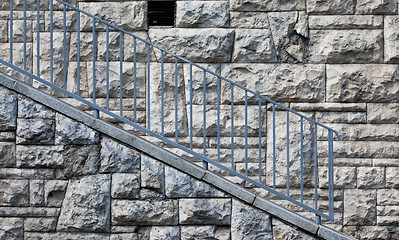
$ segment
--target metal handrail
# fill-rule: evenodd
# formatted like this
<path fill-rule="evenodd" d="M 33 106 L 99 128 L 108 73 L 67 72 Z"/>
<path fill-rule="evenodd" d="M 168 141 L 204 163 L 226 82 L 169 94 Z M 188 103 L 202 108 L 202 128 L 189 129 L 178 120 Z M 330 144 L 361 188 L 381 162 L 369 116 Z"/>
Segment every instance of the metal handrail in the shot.
<path fill-rule="evenodd" d="M 338 132 L 314 120 L 283 105 L 261 95 L 222 76 L 137 36 L 82 10 L 60 0 L 55 0 L 63 5 L 63 86 L 57 86 L 54 81 L 53 64 L 54 59 L 53 48 L 53 1 L 50 1 L 50 76 L 49 81 L 40 76 L 40 4 L 39 0 L 36 5 L 37 17 L 36 48 L 37 52 L 36 67 L 36 75 L 28 71 L 26 47 L 27 41 L 26 8 L 27 4 L 24 0 L 23 15 L 24 27 L 23 32 L 24 36 L 23 49 L 23 66 L 16 66 L 13 62 L 13 0 L 10 0 L 10 57 L 8 62 L 0 58 L 0 63 L 87 105 L 93 108 L 95 117 L 100 117 L 100 111 L 120 121 L 128 124 L 151 136 L 158 138 L 166 143 L 202 160 L 204 168 L 208 169 L 209 163 L 254 185 L 266 190 L 311 212 L 316 214 L 316 222 L 320 223 L 322 217 L 334 222 L 333 191 L 333 146 L 334 134 L 340 139 Z M 80 17 L 81 13 L 92 20 L 92 62 L 93 66 L 92 87 L 92 103 L 80 95 Z M 189 94 L 190 115 L 189 132 L 190 146 L 186 147 L 179 142 L 178 121 L 178 66 L 180 62 L 188 63 L 190 71 Z M 123 117 L 123 91 L 122 87 L 123 79 L 123 35 L 132 37 L 134 49 L 134 88 L 134 117 L 133 121 Z M 244 91 L 245 107 L 245 175 L 235 170 L 234 154 L 235 150 L 234 121 L 235 106 L 234 93 L 235 88 Z M 77 94 L 67 91 L 67 72 L 66 67 L 68 62 L 66 40 L 66 8 L 71 9 L 77 12 L 77 75 L 76 79 L 77 87 Z M 328 208 L 328 215 L 319 210 L 318 201 L 318 137 L 317 130 L 318 126 L 328 131 L 328 181 L 329 185 Z M 161 65 L 161 133 L 151 130 L 151 103 L 150 94 L 151 48 L 160 51 Z M 217 78 L 217 160 L 207 157 L 207 100 L 206 96 L 207 92 L 206 85 L 207 74 Z M 119 115 L 109 110 L 109 101 L 110 97 L 109 90 L 109 35 L 110 29 L 119 33 L 120 40 L 119 45 L 119 69 L 120 83 L 119 92 L 120 108 Z M 106 25 L 106 107 L 102 107 L 96 104 L 96 22 Z M 258 114 L 258 149 L 259 157 L 258 180 L 254 180 L 249 174 L 248 163 L 248 94 L 257 98 Z M 286 180 L 286 194 L 279 192 L 276 183 L 276 107 L 286 112 Z M 294 199 L 290 193 L 290 135 L 290 114 L 300 118 L 300 199 Z M 202 91 L 203 95 L 203 120 L 202 124 L 203 132 L 203 154 L 196 152 L 193 147 L 193 67 L 203 71 Z M 231 142 L 230 150 L 231 168 L 221 164 L 221 125 L 220 121 L 221 103 L 221 85 L 222 81 L 230 86 L 231 128 L 230 132 Z M 267 110 L 261 110 L 265 106 L 264 102 L 272 105 L 273 152 L 272 183 L 268 186 L 262 183 L 262 164 L 265 159 L 261 156 L 264 152 L 262 140 L 266 137 L 262 134 L 263 121 L 261 116 Z M 136 113 L 137 107 L 137 48 L 137 42 L 144 43 L 147 51 L 146 68 L 147 113 L 146 120 L 146 127 L 140 125 L 137 121 Z M 174 141 L 165 136 L 165 117 L 164 100 L 165 89 L 164 72 L 165 54 L 174 57 L 174 80 Z M 304 122 L 313 126 L 314 135 L 309 134 L 313 142 L 314 178 L 314 207 L 304 204 L 304 165 Z"/>

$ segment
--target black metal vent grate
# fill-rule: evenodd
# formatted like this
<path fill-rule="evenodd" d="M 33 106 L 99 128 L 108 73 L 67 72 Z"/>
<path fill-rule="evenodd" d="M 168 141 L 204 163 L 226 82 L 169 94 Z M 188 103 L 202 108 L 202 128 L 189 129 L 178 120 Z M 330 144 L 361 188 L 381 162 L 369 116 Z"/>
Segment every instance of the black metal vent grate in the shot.
<path fill-rule="evenodd" d="M 148 1 L 148 25 L 151 26 L 174 26 L 175 20 L 176 1 Z"/>

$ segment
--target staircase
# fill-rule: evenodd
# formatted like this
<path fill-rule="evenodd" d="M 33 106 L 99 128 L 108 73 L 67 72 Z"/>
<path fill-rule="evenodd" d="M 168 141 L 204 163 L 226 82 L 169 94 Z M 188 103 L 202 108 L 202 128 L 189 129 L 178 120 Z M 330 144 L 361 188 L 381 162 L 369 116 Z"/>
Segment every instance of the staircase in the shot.
<path fill-rule="evenodd" d="M 124 125 L 146 138 L 172 149 L 184 158 L 200 160 L 204 169 L 211 170 L 224 176 L 244 181 L 246 186 L 256 189 L 262 189 L 315 215 L 316 223 L 321 224 L 321 218 L 334 222 L 333 175 L 333 141 L 340 138 L 336 131 L 306 116 L 234 82 L 220 75 L 101 19 L 60 0 L 50 1 L 49 21 L 46 25 L 48 32 L 43 31 L 42 13 L 39 0 L 34 11 L 27 9 L 28 3 L 24 0 L 23 8 L 23 23 L 22 44 L 16 44 L 13 40 L 18 36 L 13 26 L 13 0 L 10 0 L 9 59 L 0 59 L 1 64 L 7 68 L 10 75 L 19 76 L 34 87 L 69 101 L 85 105 L 84 109 L 92 111 L 95 118 L 101 118 Z M 328 186 L 327 196 L 320 200 L 319 182 L 321 178 L 318 167 L 321 161 L 326 162 L 327 174 L 324 181 Z M 97 44 L 100 31 L 105 35 L 105 45 Z M 63 14 L 55 20 L 54 9 L 62 10 Z M 187 81 L 183 80 L 181 72 L 183 67 L 187 70 Z M 91 72 L 90 76 L 81 76 L 82 68 L 87 68 L 87 72 Z M 211 93 L 217 97 L 215 102 L 206 100 Z M 329 201 L 326 207 L 320 208 L 320 201 Z M 76 26 L 70 23 L 70 12 L 71 16 L 76 19 Z M 126 74 L 125 68 L 129 68 L 130 73 Z M 242 116 L 241 121 L 236 119 L 238 115 Z M 29 38 L 33 38 L 32 43 L 27 42 Z M 28 54 L 32 48 L 33 55 Z"/>

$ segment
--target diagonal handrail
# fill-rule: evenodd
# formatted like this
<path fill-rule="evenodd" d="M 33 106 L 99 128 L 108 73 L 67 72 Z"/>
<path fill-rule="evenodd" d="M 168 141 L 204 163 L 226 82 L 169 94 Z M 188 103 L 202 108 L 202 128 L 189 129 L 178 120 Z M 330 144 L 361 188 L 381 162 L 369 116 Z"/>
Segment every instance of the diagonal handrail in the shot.
<path fill-rule="evenodd" d="M 93 108 L 95 117 L 100 117 L 99 112 L 105 113 L 113 118 L 130 125 L 146 133 L 203 161 L 204 168 L 208 168 L 209 163 L 260 188 L 264 189 L 309 211 L 315 213 L 316 221 L 320 223 L 320 217 L 334 221 L 333 196 L 333 146 L 334 134 L 339 139 L 338 132 L 308 117 L 232 81 L 220 75 L 150 42 L 69 4 L 60 0 L 54 0 L 62 5 L 63 20 L 62 39 L 62 59 L 54 59 L 54 42 L 53 1 L 50 1 L 50 75 L 48 80 L 40 74 L 41 70 L 40 66 L 45 62 L 40 55 L 40 1 L 36 5 L 37 28 L 36 37 L 36 74 L 32 73 L 32 69 L 28 69 L 27 40 L 27 31 L 26 18 L 27 4 L 24 0 L 23 15 L 24 26 L 23 33 L 23 64 L 14 62 L 13 19 L 13 0 L 10 0 L 10 53 L 9 62 L 0 58 L 0 63 L 32 79 Z M 81 15 L 91 22 L 92 46 L 92 87 L 91 92 L 92 101 L 85 99 L 80 92 L 81 84 L 80 68 L 81 54 Z M 179 141 L 178 108 L 179 108 L 178 69 L 183 62 L 189 65 L 189 144 Z M 318 135 L 318 127 L 327 131 L 328 154 L 328 214 L 319 210 L 318 201 L 318 140 L 324 136 Z M 134 116 L 132 120 L 124 116 L 123 95 L 123 83 L 127 81 L 123 76 L 124 56 L 124 36 L 129 37 L 133 40 L 133 95 L 134 99 L 133 104 Z M 217 146 L 217 160 L 207 156 L 208 147 L 207 112 L 212 106 L 207 105 L 207 74 L 216 78 L 217 92 L 217 125 L 216 136 Z M 96 102 L 99 89 L 96 85 L 98 81 L 96 74 L 96 36 L 99 24 L 105 25 L 106 35 L 106 106 L 100 106 Z M 110 30 L 119 33 L 119 93 L 119 115 L 110 111 L 109 102 L 111 97 L 110 80 Z M 245 121 L 244 128 L 245 174 L 235 170 L 235 154 L 236 136 L 234 117 L 237 112 L 236 108 L 243 106 L 236 103 L 234 96 L 235 91 L 244 92 L 245 103 L 244 107 Z M 76 83 L 76 94 L 67 89 L 67 65 L 72 61 L 68 58 L 67 43 L 67 32 L 73 32 L 72 28 L 67 30 L 66 8 L 77 12 L 76 42 L 77 77 L 73 79 Z M 158 51 L 160 55 L 161 75 L 161 98 L 160 102 L 161 110 L 160 129 L 151 129 L 151 111 L 159 107 L 150 94 L 152 81 L 151 72 L 151 51 Z M 229 155 L 231 166 L 227 167 L 221 161 L 221 152 L 222 148 L 221 135 L 226 133 L 221 128 L 221 93 L 222 83 L 230 89 L 230 112 L 224 115 L 230 118 L 230 131 L 227 136 L 231 138 Z M 146 117 L 144 125 L 137 120 L 137 100 L 139 87 L 137 86 L 138 58 L 137 47 L 139 43 L 144 44 L 146 53 L 145 63 L 146 97 Z M 286 181 L 285 194 L 280 192 L 281 184 L 276 182 L 280 154 L 276 148 L 276 144 L 280 144 L 276 139 L 277 132 L 276 116 L 281 111 L 286 112 L 286 119 L 277 123 L 281 123 L 286 126 L 285 144 L 286 156 Z M 290 183 L 293 174 L 290 168 L 291 162 L 299 159 L 290 159 L 291 151 L 298 147 L 290 142 L 299 133 L 290 131 L 290 122 L 293 116 L 300 119 L 299 145 L 300 160 L 300 199 L 293 196 L 289 191 L 293 189 Z M 195 81 L 202 84 L 203 104 L 202 102 L 203 118 L 201 124 L 203 145 L 200 153 L 194 148 L 193 133 L 193 85 Z M 251 176 L 249 166 L 249 141 L 251 137 L 248 132 L 248 111 L 250 103 L 257 108 L 257 134 L 258 164 L 256 180 Z M 262 167 L 267 159 L 263 158 L 265 134 L 262 128 L 269 123 L 262 118 L 268 110 L 271 114 L 272 150 L 270 156 L 272 160 L 272 179 L 268 186 L 263 178 L 265 174 Z M 314 178 L 312 183 L 314 191 L 313 207 L 304 201 L 305 176 L 304 172 L 310 159 L 312 161 Z M 165 73 L 166 57 L 175 61 L 168 64 L 173 66 L 174 84 L 165 80 Z M 172 109 L 165 109 L 165 96 L 169 91 L 174 92 Z M 62 76 L 54 76 L 54 60 L 62 61 Z M 174 111 L 174 126 L 170 126 L 165 120 L 165 110 L 168 114 Z M 203 72 L 202 80 L 196 80 L 193 76 L 193 68 Z M 174 140 L 164 131 L 167 127 L 173 127 Z M 311 143 L 304 150 L 305 140 Z M 248 96 L 253 96 L 249 101 Z M 173 89 L 168 90 L 167 86 Z M 253 98 L 258 100 L 253 102 Z M 266 107 L 271 105 L 271 109 Z"/>

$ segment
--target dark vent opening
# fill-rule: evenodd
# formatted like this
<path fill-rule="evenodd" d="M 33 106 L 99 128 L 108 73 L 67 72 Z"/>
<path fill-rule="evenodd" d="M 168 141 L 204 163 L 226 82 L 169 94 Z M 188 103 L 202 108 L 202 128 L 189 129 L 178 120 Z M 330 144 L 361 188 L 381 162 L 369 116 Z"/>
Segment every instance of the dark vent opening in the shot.
<path fill-rule="evenodd" d="M 175 21 L 175 17 L 176 1 L 148 1 L 148 25 L 151 26 L 174 26 Z"/>

